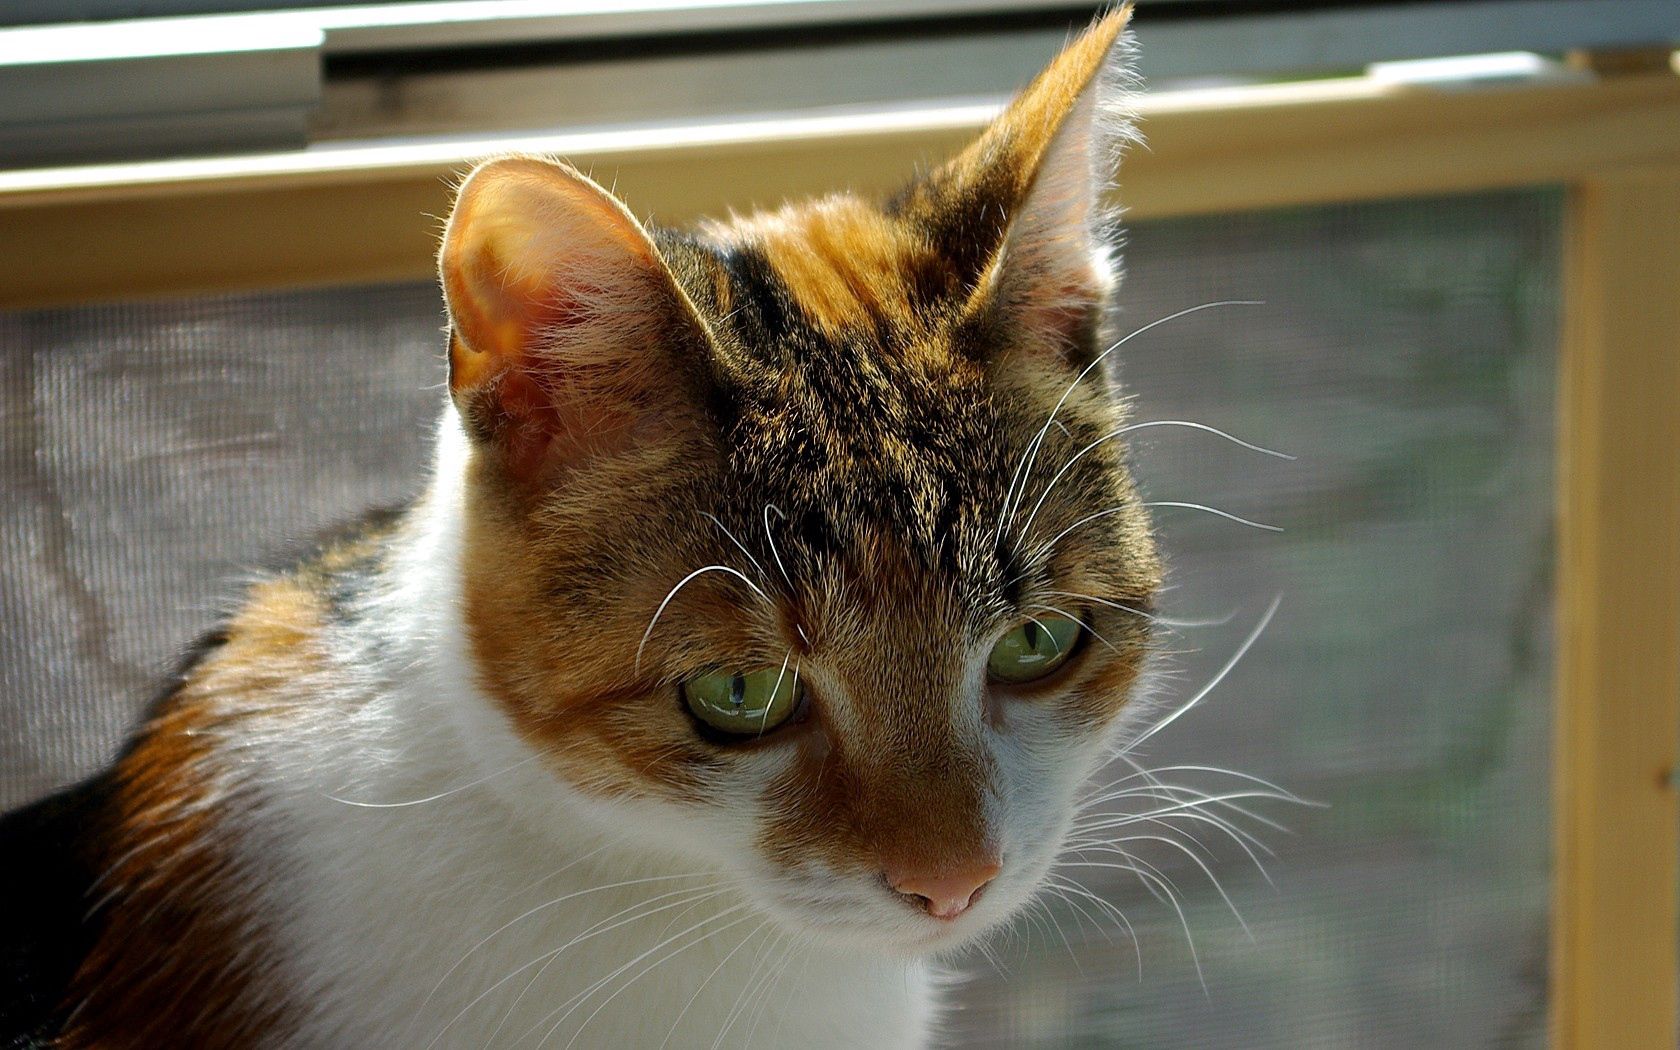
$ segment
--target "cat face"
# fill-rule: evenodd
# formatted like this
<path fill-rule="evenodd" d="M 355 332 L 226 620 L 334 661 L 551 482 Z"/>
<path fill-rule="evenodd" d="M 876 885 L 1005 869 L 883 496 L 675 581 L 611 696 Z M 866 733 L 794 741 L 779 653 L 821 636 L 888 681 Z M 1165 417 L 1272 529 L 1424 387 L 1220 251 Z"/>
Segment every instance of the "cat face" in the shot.
<path fill-rule="evenodd" d="M 579 803 L 621 834 L 704 857 L 739 878 L 752 903 L 795 928 L 909 955 L 950 947 L 1005 918 L 1034 892 L 1062 842 L 1080 784 L 1096 767 L 1149 648 L 1148 610 L 1160 576 L 1148 524 L 1115 439 L 1122 425 L 1103 328 L 1113 279 L 1098 223 L 1117 131 L 1104 126 L 1124 11 L 1104 19 L 1059 57 L 971 148 L 883 203 L 843 195 L 685 232 L 645 229 L 609 194 L 570 168 L 527 157 L 490 161 L 463 184 L 440 264 L 452 321 L 450 388 L 471 445 L 464 596 L 480 680 Z"/>

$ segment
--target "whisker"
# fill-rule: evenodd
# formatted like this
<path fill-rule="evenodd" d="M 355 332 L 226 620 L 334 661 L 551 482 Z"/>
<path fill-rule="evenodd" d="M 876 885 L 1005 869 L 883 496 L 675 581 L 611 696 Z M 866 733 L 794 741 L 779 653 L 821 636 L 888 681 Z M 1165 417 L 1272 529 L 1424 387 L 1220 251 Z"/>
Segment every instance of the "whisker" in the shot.
<path fill-rule="evenodd" d="M 1050 590 L 1042 593 L 1054 596 L 1075 598 L 1138 616 L 1163 627 L 1175 629 L 1220 626 L 1227 624 L 1236 616 L 1235 610 L 1215 619 L 1202 619 L 1190 620 L 1173 618 L 1151 613 L 1123 603 L 1079 592 Z"/>
<path fill-rule="evenodd" d="M 602 929 L 591 928 L 588 932 L 589 936 L 596 936 L 632 921 L 637 921 L 650 915 L 663 911 L 680 908 L 672 918 L 661 930 L 656 942 L 656 947 L 659 942 L 670 943 L 664 940 L 671 927 L 675 922 L 680 921 L 698 907 L 728 893 L 730 889 L 740 886 L 744 880 L 738 879 L 732 879 L 727 885 L 716 888 L 709 892 L 702 891 L 694 896 L 682 899 L 665 906 L 642 913 L 620 921 Z M 510 1005 L 503 1019 L 503 1023 L 511 1019 L 512 1015 L 518 1004 L 543 975 L 561 956 L 566 948 L 569 948 L 572 942 L 569 942 L 559 951 L 549 953 L 549 957 L 527 983 L 526 986 Z M 585 1000 L 624 969 L 620 968 L 574 996 L 575 1002 L 574 1009 L 582 1006 Z M 554 1015 L 554 1011 L 547 1015 L 534 1026 L 521 1035 L 514 1043 L 520 1042 Z M 721 914 L 726 914 L 735 909 L 725 909 Z M 627 966 L 633 964 L 636 960 L 632 960 Z M 710 918 L 717 918 L 716 914 Z M 602 925 L 597 922 L 596 927 Z M 558 1023 L 554 1030 L 558 1030 Z M 683 936 L 679 932 L 678 937 Z M 547 1034 L 552 1034 L 552 1030 Z"/>
<path fill-rule="evenodd" d="M 1076 971 L 1083 977 L 1084 971 L 1078 955 L 1074 950 L 1064 930 L 1055 916 L 1053 910 L 1048 907 L 1041 898 L 1034 898 L 1033 903 L 1039 907 L 1062 941 Z"/>
<path fill-rule="evenodd" d="M 752 553 L 721 520 L 709 512 L 701 512 L 703 517 L 708 519 L 743 553 L 758 572 L 761 578 L 767 578 L 768 575 L 763 566 Z"/>
<path fill-rule="evenodd" d="M 771 920 L 763 919 L 732 949 L 723 957 L 691 995 L 677 1015 L 669 1032 L 656 1050 L 664 1050 L 676 1032 L 683 1018 L 698 999 L 704 990 L 733 957 L 754 937 L 769 926 Z"/>
<path fill-rule="evenodd" d="M 1000 960 L 997 955 L 983 940 L 974 944 L 975 949 L 987 962 L 998 976 L 1007 980 L 1010 976 L 1010 971 Z"/>
<path fill-rule="evenodd" d="M 1066 886 L 1051 875 L 1046 877 L 1044 887 L 1050 891 L 1061 901 L 1074 911 L 1080 919 L 1091 924 L 1103 938 L 1106 944 L 1112 945 L 1112 940 L 1107 931 L 1080 902 L 1069 896 Z"/>
<path fill-rule="evenodd" d="M 429 993 L 426 1001 L 430 1000 L 457 969 L 498 935 L 521 922 L 545 910 L 574 899 L 594 893 L 654 882 L 666 882 L 678 879 L 690 879 L 704 877 L 712 873 L 697 872 L 679 875 L 651 876 L 605 884 L 568 893 L 531 908 L 503 924 L 481 939 L 443 973 Z"/>
<path fill-rule="evenodd" d="M 704 934 L 692 941 L 681 945 L 645 966 L 626 981 L 617 989 L 580 1024 L 567 1045 L 568 1049 L 575 1044 L 588 1024 L 608 1002 L 669 960 L 727 930 L 753 918 L 750 914 Z M 636 959 L 609 974 L 585 991 L 579 1001 L 569 1007 L 537 1043 L 538 1050 L 563 1026 L 568 1016 L 582 1006 L 589 996 L 634 964 Z M 714 916 L 696 925 L 696 929 L 719 916 Z"/>
<path fill-rule="evenodd" d="M 1162 626 L 1174 629 L 1190 629 L 1222 626 L 1231 623 L 1235 618 L 1237 610 L 1233 610 L 1216 618 L 1185 619 L 1161 616 L 1156 616 L 1156 622 Z"/>
<path fill-rule="evenodd" d="M 558 1019 L 547 1031 L 539 1042 L 539 1047 L 555 1034 L 568 1017 L 599 990 L 649 957 L 710 924 L 749 907 L 748 903 L 739 903 L 696 922 L 677 934 L 661 941 L 592 983 L 583 990 L 558 1006 L 519 1035 L 513 1042 L 518 1045 L 558 1015 Z M 750 921 L 755 915 L 749 914 L 707 932 L 695 940 L 681 945 L 642 970 L 628 984 L 685 950 L 743 922 Z"/>
<path fill-rule="evenodd" d="M 579 1026 L 568 1043 L 566 1050 L 570 1050 L 577 1042 L 594 1018 L 614 1000 L 654 967 L 650 966 L 622 985 L 600 1003 L 584 1020 Z M 685 950 L 693 945 L 684 946 Z"/>
<path fill-rule="evenodd" d="M 787 670 L 788 664 L 792 657 L 792 650 L 789 650 L 785 656 L 771 693 L 772 698 L 779 694 L 780 688 Z M 762 737 L 766 729 L 768 716 L 770 712 L 772 704 L 768 701 L 761 716 L 761 724 L 758 736 Z M 797 690 L 798 672 L 796 667 L 795 674 L 795 687 Z"/>
<path fill-rule="evenodd" d="M 1076 823 L 1075 830 L 1087 831 L 1116 826 L 1147 817 L 1164 816 L 1234 799 L 1260 798 L 1277 800 L 1278 796 L 1267 792 L 1241 791 L 1215 796 L 1210 796 L 1183 801 L 1142 814 L 1111 815 L 1090 821 Z"/>
<path fill-rule="evenodd" d="M 1220 795 L 1215 795 L 1187 785 L 1171 785 L 1155 782 L 1143 787 L 1135 786 L 1125 788 L 1115 787 L 1093 796 L 1081 804 L 1081 812 L 1086 808 L 1124 798 L 1144 797 L 1180 803 L 1187 798 L 1201 804 L 1223 804 L 1226 808 L 1236 810 L 1235 806 L 1226 804 L 1223 800 L 1235 798 L 1253 798 L 1300 804 L 1297 797 L 1285 792 L 1252 789 Z M 1263 823 L 1266 819 L 1255 814 L 1242 813 Z M 1277 830 L 1288 831 L 1283 827 L 1278 825 Z"/>
<path fill-rule="evenodd" d="M 681 589 L 694 580 L 710 572 L 721 572 L 739 579 L 768 604 L 774 604 L 769 595 L 744 574 L 731 566 L 720 564 L 713 564 L 694 570 L 677 583 L 661 602 L 640 641 L 635 654 L 634 666 L 636 670 L 640 671 L 641 659 L 646 645 L 658 621 L 670 603 Z"/>
<path fill-rule="evenodd" d="M 609 843 L 602 843 L 542 876 L 500 896 L 490 905 L 494 910 L 503 906 L 557 877 L 573 867 L 590 859 L 608 848 Z"/>
<path fill-rule="evenodd" d="M 421 798 L 389 803 L 376 803 L 349 799 L 323 792 L 321 796 L 341 804 L 358 808 L 378 810 L 406 808 L 436 801 L 473 788 L 540 759 L 549 757 L 547 752 L 531 755 L 505 768 L 452 788 Z"/>
<path fill-rule="evenodd" d="M 813 939 L 807 938 L 807 947 L 803 961 L 800 968 L 800 977 L 795 981 L 796 985 L 803 985 L 809 970 L 810 964 L 816 952 L 816 943 Z M 783 1012 L 771 1037 L 770 1047 L 780 1047 L 784 1045 L 781 1039 L 781 1034 L 789 1017 L 788 1012 Z"/>
<path fill-rule="evenodd" d="M 712 1050 L 722 1047 L 724 1039 L 743 1018 L 755 1018 L 777 982 L 773 979 L 799 943 L 790 931 L 783 931 L 766 950 L 759 966 L 755 966 L 724 1022 L 722 1029 L 712 1041 Z M 753 1020 L 753 1025 L 741 1042 L 741 1047 L 751 1047 L 759 1021 Z M 782 955 L 772 964 L 768 957 L 780 947 Z M 764 973 L 763 978 L 759 978 L 758 973 Z"/>
<path fill-rule="evenodd" d="M 1069 611 L 1041 602 L 1036 602 L 1024 607 L 1028 609 L 1044 609 L 1055 613 L 1077 623 L 1094 638 L 1117 655 L 1124 655 L 1121 650 L 1114 646 L 1111 642 L 1089 625 L 1085 623 L 1083 618 L 1075 615 Z"/>
<path fill-rule="evenodd" d="M 1316 803 L 1293 793 L 1273 782 L 1251 774 L 1219 767 L 1200 764 L 1176 764 L 1167 766 L 1144 768 L 1129 756 L 1121 754 L 1116 757 L 1132 766 L 1137 772 L 1115 781 L 1105 786 L 1114 786 L 1127 781 L 1140 778 L 1154 779 L 1156 774 L 1186 772 L 1204 773 L 1229 777 L 1246 781 L 1279 793 L 1285 800 L 1303 805 L 1322 807 L 1323 803 Z"/>
<path fill-rule="evenodd" d="M 1118 340 L 1093 358 L 1064 391 L 1051 411 L 1044 425 L 1030 442 L 1012 477 L 1002 505 L 994 542 L 1000 543 L 1011 516 L 1011 497 L 1017 500 L 1016 487 L 1018 480 L 1024 489 L 1025 480 L 1030 474 L 1038 452 L 1060 409 L 1080 383 L 1110 354 L 1133 339 L 1163 324 L 1205 310 L 1230 305 L 1263 305 L 1258 301 L 1234 300 L 1221 300 L 1202 304 L 1175 312 L 1144 325 Z"/>
<path fill-rule="evenodd" d="M 1042 592 L 1050 596 L 1075 598 L 1131 614 L 1152 622 L 1165 623 L 1162 619 L 1156 615 L 1122 603 L 1082 593 L 1053 590 Z"/>
<path fill-rule="evenodd" d="M 1271 857 L 1277 855 L 1254 835 L 1217 813 L 1206 810 L 1206 806 L 1219 805 L 1279 832 L 1289 833 L 1289 828 L 1228 800 L 1185 785 L 1168 785 L 1128 756 L 1118 756 L 1138 772 L 1114 781 L 1078 806 L 1080 815 L 1093 806 L 1125 798 L 1143 798 L 1180 804 L 1170 809 L 1112 815 L 1081 816 L 1070 829 L 1078 836 L 1147 821 L 1195 839 L 1173 822 L 1174 818 L 1209 824 L 1222 832 L 1240 847 L 1269 885 L 1273 879 L 1249 844 Z M 1209 766 L 1184 766 L 1184 769 L 1229 773 L 1235 778 L 1275 789 L 1275 793 L 1261 793 L 1268 798 L 1303 805 L 1301 798 L 1257 777 Z M 1145 788 L 1113 788 L 1144 777 Z M 1103 841 L 1086 839 L 1079 842 L 1098 843 Z"/>
<path fill-rule="evenodd" d="M 1048 542 L 1039 546 L 1037 554 L 1041 557 L 1052 551 L 1059 542 L 1074 531 L 1090 523 L 1112 515 L 1133 509 L 1134 504 L 1125 503 L 1090 514 L 1062 530 Z M 1032 570 L 1026 570 L 1017 574 L 1006 582 L 1013 583 L 1025 578 Z"/>
<path fill-rule="evenodd" d="M 1093 893 L 1077 881 L 1063 874 L 1051 875 L 1064 890 L 1077 893 L 1088 899 L 1105 912 L 1113 916 L 1124 931 L 1133 945 L 1140 981 L 1143 973 L 1143 963 L 1140 944 L 1134 927 L 1127 917 L 1112 903 Z"/>
<path fill-rule="evenodd" d="M 712 1050 L 718 1050 L 742 1010 L 744 1002 L 749 994 L 755 990 L 758 974 L 765 969 L 771 954 L 779 948 L 789 935 L 786 931 L 778 931 L 775 940 L 759 955 L 725 1017 L 711 1046 Z"/>
<path fill-rule="evenodd" d="M 1201 870 L 1231 912 L 1250 941 L 1254 941 L 1253 932 L 1225 889 L 1206 862 L 1195 852 L 1177 840 L 1166 836 L 1154 835 L 1127 836 L 1126 842 L 1141 841 L 1155 841 L 1171 847 L 1182 853 Z"/>
<path fill-rule="evenodd" d="M 773 976 L 758 995 L 758 1000 L 750 1015 L 751 1023 L 745 1039 L 741 1045 L 745 1047 L 753 1047 L 759 1027 L 770 1010 L 778 990 L 788 974 L 789 962 L 795 952 L 805 944 L 797 934 L 789 938 L 789 943 L 782 956 L 772 968 Z M 786 1012 L 782 1013 L 782 1019 L 786 1020 Z"/>
<path fill-rule="evenodd" d="M 1049 629 L 1043 622 L 1035 617 L 1028 615 L 1027 620 L 1036 625 L 1046 636 L 1056 648 L 1056 655 L 1060 654 L 1060 647 L 1055 641 L 1053 633 Z"/>
<path fill-rule="evenodd" d="M 1156 816 L 1139 816 L 1135 822 L 1147 823 L 1184 836 L 1202 846 L 1201 840 L 1189 830 L 1179 825 L 1179 821 L 1189 821 L 1210 826 L 1228 837 L 1249 856 L 1251 860 L 1265 877 L 1266 871 L 1256 852 L 1275 858 L 1277 854 L 1253 833 L 1218 815 L 1191 808 L 1179 813 Z M 1105 841 L 1097 839 L 1087 839 L 1079 841 L 1093 843 Z M 1103 829 L 1081 829 L 1086 831 Z"/>
<path fill-rule="evenodd" d="M 770 550 L 785 583 L 791 592 L 793 588 L 793 584 L 777 548 L 770 526 L 770 514 L 772 510 L 785 522 L 788 516 L 779 508 L 771 504 L 765 504 L 762 517 L 764 530 Z"/>
<path fill-rule="evenodd" d="M 1144 870 L 1153 867 L 1130 854 L 1123 854 L 1135 864 L 1084 861 L 1076 862 L 1076 866 L 1084 866 L 1132 871 L 1147 888 L 1151 882 L 1160 881 L 1160 888 L 1166 893 L 1165 902 L 1171 905 L 1178 917 L 1197 976 L 1205 996 L 1208 992 L 1205 976 L 1187 917 L 1177 896 L 1171 887 L 1171 882 L 1158 872 Z"/>
<path fill-rule="evenodd" d="M 1295 457 L 1244 441 L 1214 427 L 1189 421 L 1173 420 L 1158 420 L 1128 424 L 1114 429 L 1087 444 L 1066 461 L 1045 487 L 1019 531 L 1022 536 L 1029 534 L 1033 524 L 1047 499 L 1066 473 L 1088 454 L 1103 444 L 1139 430 L 1161 426 L 1180 426 L 1199 430 L 1216 435 L 1255 452 L 1286 460 L 1293 460 Z"/>
<path fill-rule="evenodd" d="M 1207 684 L 1188 700 L 1124 747 L 1121 751 L 1128 753 L 1164 729 L 1197 705 L 1221 683 L 1251 649 L 1272 620 L 1281 604 L 1282 594 L 1273 599 L 1266 611 L 1232 656 Z"/>
<path fill-rule="evenodd" d="M 1127 430 L 1138 430 L 1163 426 L 1174 426 L 1194 429 L 1213 434 L 1246 449 L 1268 456 L 1288 461 L 1296 461 L 1296 456 L 1248 442 L 1220 429 L 1199 422 L 1184 420 L 1153 420 L 1131 424 Z"/>
<path fill-rule="evenodd" d="M 1200 848 L 1207 859 L 1213 859 L 1212 851 L 1199 839 L 1173 821 L 1185 819 L 1204 819 L 1230 837 L 1248 858 L 1257 872 L 1268 885 L 1276 890 L 1276 885 L 1255 849 L 1238 836 L 1237 830 L 1199 814 L 1184 813 L 1172 818 L 1153 818 L 1146 822 L 1166 832 L 1184 836 L 1188 843 Z M 1101 851 L 1112 848 L 1113 842 L 1109 840 L 1083 840 L 1082 845 L 1086 848 Z M 1257 849 L 1271 857 L 1276 855 L 1256 840 Z M 1118 841 L 1131 841 L 1128 837 Z"/>
<path fill-rule="evenodd" d="M 619 920 L 603 927 L 603 920 L 557 947 L 539 955 L 516 968 L 483 990 L 460 1009 L 426 1046 L 426 1050 L 437 1045 L 447 1032 L 481 1002 L 510 980 L 534 966 L 542 966 L 510 1005 L 487 1042 L 492 1042 L 510 1017 L 517 1004 L 546 970 L 549 964 L 574 945 L 664 910 L 682 906 L 691 900 L 719 896 L 729 887 L 710 889 L 676 891 L 694 896 Z M 638 902 L 608 918 L 615 918 L 661 898 L 657 897 L 650 900 Z M 427 996 L 428 1001 L 438 988 Z"/>
<path fill-rule="evenodd" d="M 1280 533 L 1285 531 L 1282 527 L 1254 521 L 1214 507 L 1196 503 L 1181 501 L 1148 501 L 1143 506 L 1153 508 L 1177 508 L 1201 511 L 1247 526 L 1266 531 Z"/>
<path fill-rule="evenodd" d="M 1231 821 L 1218 815 L 1191 808 L 1179 813 L 1156 816 L 1140 816 L 1137 821 L 1151 824 L 1185 835 L 1195 841 L 1201 843 L 1191 832 L 1179 825 L 1178 821 L 1186 820 L 1210 826 L 1230 838 L 1245 852 L 1267 880 L 1271 881 L 1255 850 L 1275 859 L 1276 853 L 1255 835 Z"/>

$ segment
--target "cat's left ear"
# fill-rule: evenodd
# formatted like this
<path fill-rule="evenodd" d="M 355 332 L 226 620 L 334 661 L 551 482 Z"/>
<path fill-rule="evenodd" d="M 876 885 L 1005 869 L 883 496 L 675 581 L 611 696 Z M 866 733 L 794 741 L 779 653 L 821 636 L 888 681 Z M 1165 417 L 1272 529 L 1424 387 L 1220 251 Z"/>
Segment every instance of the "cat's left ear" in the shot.
<path fill-rule="evenodd" d="M 987 251 L 975 260 L 968 314 L 1000 322 L 1013 336 L 1008 342 L 1069 357 L 1075 365 L 1094 340 L 1118 275 L 1112 249 L 1112 214 L 1104 205 L 1122 150 L 1135 136 L 1127 114 L 1129 40 L 1124 31 L 1132 12 L 1129 6 L 1107 14 L 1067 47 L 971 146 L 946 166 L 948 200 L 956 202 L 957 219 Z"/>
<path fill-rule="evenodd" d="M 449 385 L 468 432 L 484 446 L 498 451 L 516 479 L 535 484 L 596 457 L 647 445 L 691 416 L 695 399 L 688 381 L 708 333 L 644 228 L 615 197 L 574 168 L 533 157 L 508 157 L 484 163 L 463 182 L 440 251 L 440 274 L 450 315 Z"/>

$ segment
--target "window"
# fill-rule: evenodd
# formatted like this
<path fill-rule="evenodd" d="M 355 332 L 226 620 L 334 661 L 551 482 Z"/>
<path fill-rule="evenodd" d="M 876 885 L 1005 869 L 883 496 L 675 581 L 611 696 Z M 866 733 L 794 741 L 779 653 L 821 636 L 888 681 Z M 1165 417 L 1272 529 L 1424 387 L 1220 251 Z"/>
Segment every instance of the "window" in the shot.
<path fill-rule="evenodd" d="M 955 1022 L 964 1046 L 1631 1046 L 1675 1043 L 1680 820 L 1670 779 L 1680 739 L 1680 438 L 1672 408 L 1680 396 L 1680 83 L 1669 56 L 1680 30 L 1672 3 L 1494 0 L 1439 4 L 1225 4 L 1145 0 L 1139 22 L 1154 85 L 1140 102 L 1149 143 L 1120 173 L 1130 226 L 1122 304 L 1134 327 L 1214 299 L 1264 300 L 1180 317 L 1137 340 L 1123 367 L 1143 418 L 1195 420 L 1298 457 L 1272 460 L 1202 432 L 1163 427 L 1142 436 L 1133 458 L 1152 499 L 1208 505 L 1286 530 L 1275 535 L 1188 508 L 1160 510 L 1173 576 L 1180 690 L 1211 679 L 1279 593 L 1273 625 L 1205 704 L 1154 741 L 1152 761 L 1220 765 L 1276 781 L 1329 808 L 1263 811 L 1294 833 L 1262 831 L 1274 891 L 1236 844 L 1207 836 L 1213 871 L 1254 934 L 1252 942 L 1194 859 L 1163 842 L 1140 846 L 1184 894 L 1184 919 L 1118 869 L 1068 868 L 1070 878 L 1126 911 L 1143 956 L 1074 889 L 1023 921 L 992 963 L 976 955 Z M 833 187 L 883 188 L 956 144 L 1086 16 L 1063 5 L 939 4 L 906 21 L 859 2 L 750 4 L 753 25 L 671 27 L 724 9 L 670 10 L 578 45 L 579 14 L 543 14 L 520 29 L 481 3 L 293 10 L 301 35 L 270 50 L 271 95 L 230 50 L 190 58 L 254 92 L 226 111 L 181 92 L 161 110 L 61 109 L 0 132 L 12 161 L 0 180 L 0 460 L 0 565 L 0 806 L 22 801 L 93 768 L 115 746 L 168 654 L 204 627 L 228 580 L 267 547 L 414 482 L 435 397 L 438 299 L 428 274 L 448 176 L 474 157 L 511 147 L 561 152 L 616 179 L 635 211 L 675 220 Z M 1366 72 L 1366 63 L 1515 49 L 1527 59 Z M 47 155 L 33 146 L 68 128 L 76 153 Z M 152 67 L 164 87 L 182 86 L 177 54 Z M 0 84 L 37 83 L 13 55 Z M 425 10 L 481 15 L 426 22 Z"/>

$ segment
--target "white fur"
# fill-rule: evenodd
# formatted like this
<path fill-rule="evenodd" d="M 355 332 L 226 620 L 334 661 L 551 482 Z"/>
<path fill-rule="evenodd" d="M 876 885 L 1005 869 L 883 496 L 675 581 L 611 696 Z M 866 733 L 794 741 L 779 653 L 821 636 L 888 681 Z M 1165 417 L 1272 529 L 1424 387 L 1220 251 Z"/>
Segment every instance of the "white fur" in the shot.
<path fill-rule="evenodd" d="M 759 804 L 751 789 L 789 759 L 771 747 L 715 792 L 740 804 L 694 807 L 595 801 L 559 779 L 476 684 L 458 593 L 467 442 L 452 409 L 444 417 L 433 484 L 402 538 L 388 589 L 371 600 L 364 624 L 329 637 L 334 672 L 296 686 L 305 715 L 239 752 L 263 794 L 252 818 L 253 861 L 273 874 L 252 892 L 282 962 L 266 979 L 285 991 L 302 1028 L 286 1045 L 305 1047 L 693 1047 L 912 1048 L 927 1045 L 936 1017 L 936 982 L 928 964 L 894 943 L 938 943 L 937 921 L 913 912 L 878 883 L 819 871 L 773 873 L 752 848 Z M 1000 730 L 983 724 L 978 703 L 952 702 L 969 713 L 965 742 L 995 759 L 1000 774 L 988 813 L 1007 867 L 960 923 L 965 937 L 1002 922 L 1037 891 L 1070 824 L 1077 789 L 1105 757 L 1102 734 L 1070 734 L 1043 717 L 1025 713 Z M 1104 158 L 1126 131 L 1105 125 L 1107 95 L 1081 100 L 1007 251 L 1030 278 L 1075 276 L 1101 296 L 1113 281 L 1111 264 L 1093 236 Z M 978 692 L 984 654 L 976 652 L 972 670 Z"/>
<path fill-rule="evenodd" d="M 414 532 L 404 539 L 398 587 L 380 600 L 381 638 L 344 641 L 368 649 L 342 662 L 386 669 L 340 688 L 342 703 L 251 749 L 247 760 L 267 766 L 254 781 L 275 786 L 254 817 L 262 864 L 275 878 L 258 889 L 260 912 L 281 950 L 283 971 L 264 976 L 291 991 L 287 998 L 306 1023 L 294 1045 L 321 1048 L 534 1046 L 562 1016 L 554 1011 L 602 981 L 542 1044 L 551 1047 L 918 1047 L 925 1043 L 934 1008 L 925 966 L 871 951 L 803 941 L 756 906 L 753 886 L 730 884 L 724 869 L 683 848 L 649 849 L 644 836 L 615 836 L 592 820 L 476 686 L 464 646 L 454 565 L 458 564 L 463 437 L 451 412 L 442 428 L 437 473 Z M 648 949 L 698 923 L 692 945 L 641 973 L 669 951 Z M 547 966 L 519 967 L 573 941 Z"/>

